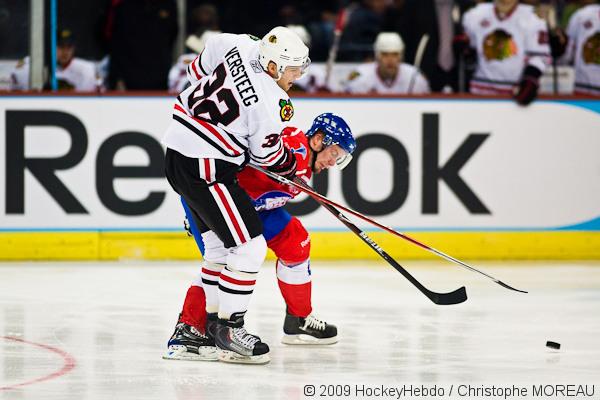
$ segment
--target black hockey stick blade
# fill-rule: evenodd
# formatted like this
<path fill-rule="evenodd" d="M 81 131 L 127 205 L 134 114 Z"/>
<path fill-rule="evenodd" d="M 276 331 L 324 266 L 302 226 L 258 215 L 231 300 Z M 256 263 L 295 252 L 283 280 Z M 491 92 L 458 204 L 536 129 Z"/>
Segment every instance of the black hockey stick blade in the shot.
<path fill-rule="evenodd" d="M 442 293 L 434 292 L 426 288 L 415 278 L 383 250 L 379 246 L 374 247 L 372 240 L 367 240 L 366 234 L 359 234 L 362 240 L 372 248 L 394 268 L 399 272 L 427 297 L 434 303 L 438 305 L 450 305 L 459 304 L 467 300 L 466 288 L 464 286 L 448 293 Z M 345 223 L 341 218 L 340 220 Z"/>
<path fill-rule="evenodd" d="M 435 304 L 442 305 L 450 305 L 459 304 L 467 300 L 466 288 L 464 286 L 452 292 L 448 293 L 440 293 L 430 292 L 432 297 L 428 296 Z"/>
<path fill-rule="evenodd" d="M 495 280 L 495 282 L 503 287 L 508 288 L 506 289 L 512 290 L 518 292 L 524 293 L 528 293 L 528 292 L 523 290 L 517 289 L 499 280 Z"/>

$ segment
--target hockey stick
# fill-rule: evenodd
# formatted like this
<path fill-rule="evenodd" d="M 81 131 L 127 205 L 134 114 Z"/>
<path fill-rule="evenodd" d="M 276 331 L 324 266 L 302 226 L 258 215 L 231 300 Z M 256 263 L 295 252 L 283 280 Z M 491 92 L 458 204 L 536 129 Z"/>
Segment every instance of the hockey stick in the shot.
<path fill-rule="evenodd" d="M 349 19 L 350 15 L 353 10 L 354 6 L 351 5 L 340 10 L 337 16 L 336 22 L 334 30 L 334 36 L 332 45 L 329 52 L 328 57 L 326 64 L 325 85 L 326 88 L 329 88 L 329 83 L 333 67 L 337 54 L 343 31 Z"/>
<path fill-rule="evenodd" d="M 254 165 L 248 164 L 251 168 L 258 169 L 273 179 L 283 184 L 294 186 L 303 192 L 320 201 L 340 209 L 380 228 L 386 231 L 402 238 L 455 264 L 462 266 L 467 269 L 485 276 L 501 286 L 507 289 L 523 293 L 529 293 L 526 291 L 517 289 L 463 262 L 412 238 L 400 232 L 394 230 L 358 212 L 337 203 L 311 189 L 289 180 L 277 174 Z"/>
<path fill-rule="evenodd" d="M 557 24 L 556 21 L 555 6 L 553 3 L 552 8 L 548 9 L 548 13 L 546 16 L 546 23 L 549 40 Z M 552 60 L 552 70 L 553 90 L 553 94 L 556 95 L 558 94 L 558 78 L 557 61 L 557 57 L 552 53 L 554 53 L 550 47 L 550 51 Z"/>
<path fill-rule="evenodd" d="M 412 94 L 413 88 L 417 77 L 420 72 L 420 67 L 425 50 L 429 40 L 429 34 L 424 34 L 421 38 L 418 45 L 415 56 L 414 64 L 415 70 L 411 78 L 408 90 L 408 94 Z"/>
<path fill-rule="evenodd" d="M 439 293 L 431 291 L 424 286 L 389 255 L 374 241 L 363 231 L 355 225 L 344 215 L 332 205 L 326 203 L 319 199 L 315 198 L 318 203 L 330 212 L 365 243 L 378 254 L 395 269 L 399 272 L 420 291 L 435 304 L 440 305 L 450 305 L 462 303 L 467 300 L 467 294 L 464 286 L 452 292 L 446 293 Z M 298 178 L 293 181 L 309 189 L 311 188 Z M 261 168 L 251 165 L 254 168 L 263 171 Z"/>
<path fill-rule="evenodd" d="M 459 93 L 465 93 L 466 85 L 466 81 L 465 70 L 466 69 L 464 52 L 460 51 L 458 55 L 458 89 Z M 455 35 L 457 27 L 459 27 L 459 33 L 463 33 L 463 29 L 461 23 L 461 14 L 460 7 L 455 4 L 452 9 L 452 21 L 455 28 Z"/>

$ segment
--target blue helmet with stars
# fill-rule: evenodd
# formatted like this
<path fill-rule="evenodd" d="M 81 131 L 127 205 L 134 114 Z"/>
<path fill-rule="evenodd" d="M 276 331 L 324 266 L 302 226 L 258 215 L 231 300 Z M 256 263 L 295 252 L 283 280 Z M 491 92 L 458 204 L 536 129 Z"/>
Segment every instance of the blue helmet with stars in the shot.
<path fill-rule="evenodd" d="M 320 131 L 324 135 L 323 142 L 322 142 L 325 147 L 336 144 L 340 146 L 347 154 L 339 159 L 338 159 L 336 163 L 339 169 L 342 169 L 348 165 L 352 158 L 352 154 L 356 147 L 356 142 L 350 128 L 343 118 L 332 113 L 324 113 L 317 116 L 313 121 L 312 125 L 306 133 L 306 136 L 310 138 Z"/>

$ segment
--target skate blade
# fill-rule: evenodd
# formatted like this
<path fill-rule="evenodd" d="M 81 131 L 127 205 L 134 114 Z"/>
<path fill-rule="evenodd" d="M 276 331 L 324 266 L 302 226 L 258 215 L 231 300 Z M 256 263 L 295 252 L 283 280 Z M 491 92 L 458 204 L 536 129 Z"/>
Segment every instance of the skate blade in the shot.
<path fill-rule="evenodd" d="M 270 358 L 268 354 L 265 354 L 257 356 L 247 356 L 241 355 L 232 351 L 225 350 L 219 349 L 218 353 L 218 357 L 219 361 L 230 363 L 247 364 L 265 364 L 269 362 Z"/>
<path fill-rule="evenodd" d="M 294 345 L 329 345 L 334 344 L 338 342 L 338 337 L 336 336 L 329 338 L 316 338 L 310 335 L 302 334 L 295 335 L 291 335 L 285 334 L 281 341 L 283 344 Z"/>
<path fill-rule="evenodd" d="M 209 346 L 201 347 L 199 349 L 199 354 L 188 352 L 186 346 L 176 345 L 174 346 L 170 346 L 167 351 L 162 358 L 166 360 L 177 360 L 200 361 L 217 361 L 218 359 L 217 351 L 216 347 Z"/>

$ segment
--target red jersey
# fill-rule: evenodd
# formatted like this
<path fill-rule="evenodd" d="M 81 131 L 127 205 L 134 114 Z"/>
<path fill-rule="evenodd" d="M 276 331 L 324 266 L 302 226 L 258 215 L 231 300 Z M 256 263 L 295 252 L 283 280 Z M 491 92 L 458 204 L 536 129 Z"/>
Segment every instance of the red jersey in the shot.
<path fill-rule="evenodd" d="M 288 201 L 300 193 L 299 190 L 291 186 L 281 184 L 268 177 L 261 172 L 249 167 L 245 167 L 238 175 L 239 184 L 250 196 L 257 211 L 261 211 L 273 209 L 284 206 Z M 297 162 L 297 176 L 308 182 L 313 174 L 309 164 L 309 148 L 308 139 L 300 129 L 292 127 L 288 127 L 283 130 L 281 137 L 284 145 L 290 149 L 296 158 Z"/>

